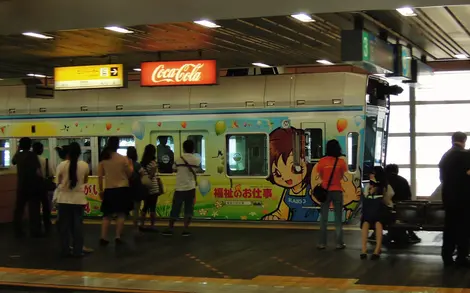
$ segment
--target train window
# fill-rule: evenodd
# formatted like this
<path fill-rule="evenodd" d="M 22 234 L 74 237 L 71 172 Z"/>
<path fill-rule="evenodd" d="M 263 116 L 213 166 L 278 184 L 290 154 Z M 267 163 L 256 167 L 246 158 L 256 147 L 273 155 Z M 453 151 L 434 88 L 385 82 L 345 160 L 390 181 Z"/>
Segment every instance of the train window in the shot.
<path fill-rule="evenodd" d="M 11 141 L 2 139 L 1 141 L 0 139 L 0 168 L 9 168 L 11 165 L 11 147 L 10 142 Z"/>
<path fill-rule="evenodd" d="M 309 129 L 305 129 L 306 141 L 306 156 L 307 160 L 312 161 L 316 161 L 320 160 L 323 156 L 323 130 L 320 128 L 307 128 Z"/>
<path fill-rule="evenodd" d="M 49 146 L 49 139 L 32 139 L 32 145 L 34 146 L 35 143 L 39 143 L 43 145 L 43 152 L 42 157 L 46 158 L 49 160 L 51 160 L 51 156 Z"/>
<path fill-rule="evenodd" d="M 292 142 L 293 148 L 293 165 L 300 168 L 300 163 L 303 153 L 302 146 L 305 141 L 305 136 L 302 130 L 297 130 L 294 132 L 293 139 L 293 144 Z"/>
<path fill-rule="evenodd" d="M 127 148 L 132 146 L 135 147 L 135 141 L 134 137 L 130 136 L 122 136 L 124 137 L 119 137 L 119 147 L 117 151 L 120 155 L 126 156 L 127 154 Z M 101 154 L 102 151 L 106 145 L 107 141 L 108 141 L 109 137 L 99 137 L 99 153 Z"/>
<path fill-rule="evenodd" d="M 73 142 L 77 142 L 80 145 L 82 154 L 79 159 L 84 161 L 90 165 L 90 171 L 91 169 L 92 159 L 92 155 L 91 138 L 73 137 L 75 138 L 58 138 L 57 141 L 57 147 L 62 147 L 68 145 Z M 57 157 L 56 161 L 57 165 L 62 161 L 62 157 L 61 159 L 57 153 Z"/>
<path fill-rule="evenodd" d="M 173 136 L 157 136 L 157 158 L 159 170 L 159 173 L 169 174 L 173 173 L 174 155 L 175 145 Z"/>
<path fill-rule="evenodd" d="M 226 152 L 227 176 L 260 176 L 264 177 L 268 175 L 268 153 L 267 134 L 235 134 L 226 136 Z"/>
<path fill-rule="evenodd" d="M 347 138 L 348 138 L 347 143 L 347 151 L 348 169 L 350 172 L 354 172 L 357 170 L 358 164 L 357 160 L 358 156 L 358 152 L 359 134 L 355 132 L 349 132 Z"/>
<path fill-rule="evenodd" d="M 194 142 L 195 148 L 194 154 L 200 156 L 201 161 L 200 170 L 198 170 L 198 173 L 204 173 L 206 169 L 205 154 L 205 140 L 203 135 L 189 135 L 186 139 L 191 140 Z"/>

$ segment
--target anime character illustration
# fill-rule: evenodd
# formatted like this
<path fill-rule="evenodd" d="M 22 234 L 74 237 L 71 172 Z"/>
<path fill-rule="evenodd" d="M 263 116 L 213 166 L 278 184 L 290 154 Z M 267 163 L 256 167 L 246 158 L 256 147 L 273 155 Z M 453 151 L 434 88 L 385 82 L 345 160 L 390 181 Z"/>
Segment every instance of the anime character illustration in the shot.
<path fill-rule="evenodd" d="M 261 220 L 278 220 L 310 222 L 318 221 L 319 217 L 319 205 L 314 200 L 311 193 L 310 178 L 312 165 L 306 162 L 305 157 L 305 136 L 302 130 L 297 130 L 292 127 L 288 128 L 277 128 L 270 133 L 270 155 L 271 173 L 268 180 L 274 184 L 284 189 L 277 208 L 272 212 L 264 216 Z M 294 166 L 294 152 L 293 139 L 295 131 L 298 131 L 302 138 L 301 143 L 300 166 Z"/>

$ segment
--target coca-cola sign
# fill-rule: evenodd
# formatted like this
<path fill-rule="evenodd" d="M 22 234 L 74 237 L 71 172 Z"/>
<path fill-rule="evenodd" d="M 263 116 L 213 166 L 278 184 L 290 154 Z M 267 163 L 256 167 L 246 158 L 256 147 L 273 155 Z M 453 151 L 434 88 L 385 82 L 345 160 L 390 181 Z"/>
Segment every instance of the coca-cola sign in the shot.
<path fill-rule="evenodd" d="M 157 62 L 146 62 L 141 64 L 141 86 L 161 86 L 184 85 L 210 85 L 217 84 L 218 76 L 217 64 L 215 60 L 197 60 L 193 61 Z"/>

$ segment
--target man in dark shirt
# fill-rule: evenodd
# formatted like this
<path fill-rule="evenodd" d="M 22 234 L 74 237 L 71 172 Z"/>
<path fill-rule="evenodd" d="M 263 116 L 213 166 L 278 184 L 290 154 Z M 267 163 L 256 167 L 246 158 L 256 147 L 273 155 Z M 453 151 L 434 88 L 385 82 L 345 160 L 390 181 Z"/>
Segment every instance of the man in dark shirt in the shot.
<path fill-rule="evenodd" d="M 17 193 L 16 204 L 14 212 L 14 223 L 16 235 L 19 237 L 23 236 L 22 222 L 25 207 L 28 205 L 30 229 L 31 236 L 36 237 L 41 236 L 40 207 L 40 197 L 37 191 L 41 186 L 41 175 L 40 164 L 37 155 L 30 151 L 32 142 L 30 138 L 22 138 L 19 142 L 19 147 L 18 151 L 14 156 L 12 160 L 12 164 L 17 166 Z"/>
<path fill-rule="evenodd" d="M 158 137 L 159 143 L 157 146 L 157 156 L 158 168 L 160 173 L 165 173 L 169 174 L 173 173 L 174 155 L 173 151 L 171 150 L 170 146 L 167 145 L 168 141 L 168 137 L 166 136 L 160 136 Z"/>
<path fill-rule="evenodd" d="M 412 196 L 410 185 L 406 179 L 399 175 L 399 167 L 395 164 L 388 164 L 385 169 L 387 176 L 388 183 L 392 187 L 394 191 L 394 195 L 392 199 L 394 203 L 402 201 L 411 200 Z M 414 232 L 413 230 L 408 230 L 408 234 L 401 238 L 408 238 L 408 241 L 412 243 L 419 243 L 421 240 Z"/>
<path fill-rule="evenodd" d="M 470 202 L 470 177 L 467 173 L 470 169 L 470 153 L 464 150 L 467 138 L 466 134 L 461 132 L 457 132 L 452 135 L 452 148 L 444 154 L 439 164 L 440 174 L 440 178 L 442 185 L 442 199 L 445 211 L 445 219 L 442 252 L 443 261 L 446 266 L 454 264 L 453 253 L 457 247 L 457 256 L 455 263 L 461 266 L 470 267 L 470 264 L 467 258 L 469 251 L 469 226 L 470 224 L 469 217 L 465 215 L 467 209 Z"/>

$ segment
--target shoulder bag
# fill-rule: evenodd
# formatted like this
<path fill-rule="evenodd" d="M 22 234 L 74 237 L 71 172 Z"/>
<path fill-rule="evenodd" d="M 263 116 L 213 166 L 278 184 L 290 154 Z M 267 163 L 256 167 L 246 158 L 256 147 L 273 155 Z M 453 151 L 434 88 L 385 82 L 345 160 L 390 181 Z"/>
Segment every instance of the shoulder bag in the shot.
<path fill-rule="evenodd" d="M 329 179 L 328 184 L 326 189 L 322 187 L 321 183 L 316 186 L 313 191 L 313 194 L 318 201 L 322 203 L 326 201 L 328 193 L 328 190 L 330 187 L 334 174 L 337 164 L 339 158 L 336 158 L 331 174 Z"/>
<path fill-rule="evenodd" d="M 142 183 L 146 188 L 150 190 L 153 186 L 153 183 L 152 178 L 148 169 L 149 165 L 149 164 L 145 167 L 144 168 L 144 175 L 142 179 Z M 160 177 L 155 173 L 154 176 L 157 183 L 158 188 L 157 195 L 160 195 L 164 193 L 164 188 L 163 183 Z M 158 169 L 158 165 L 156 168 Z"/>
<path fill-rule="evenodd" d="M 196 186 L 198 185 L 197 180 L 197 175 L 192 166 L 181 156 L 181 158 L 184 162 L 186 167 L 190 170 L 194 177 L 195 182 Z"/>

